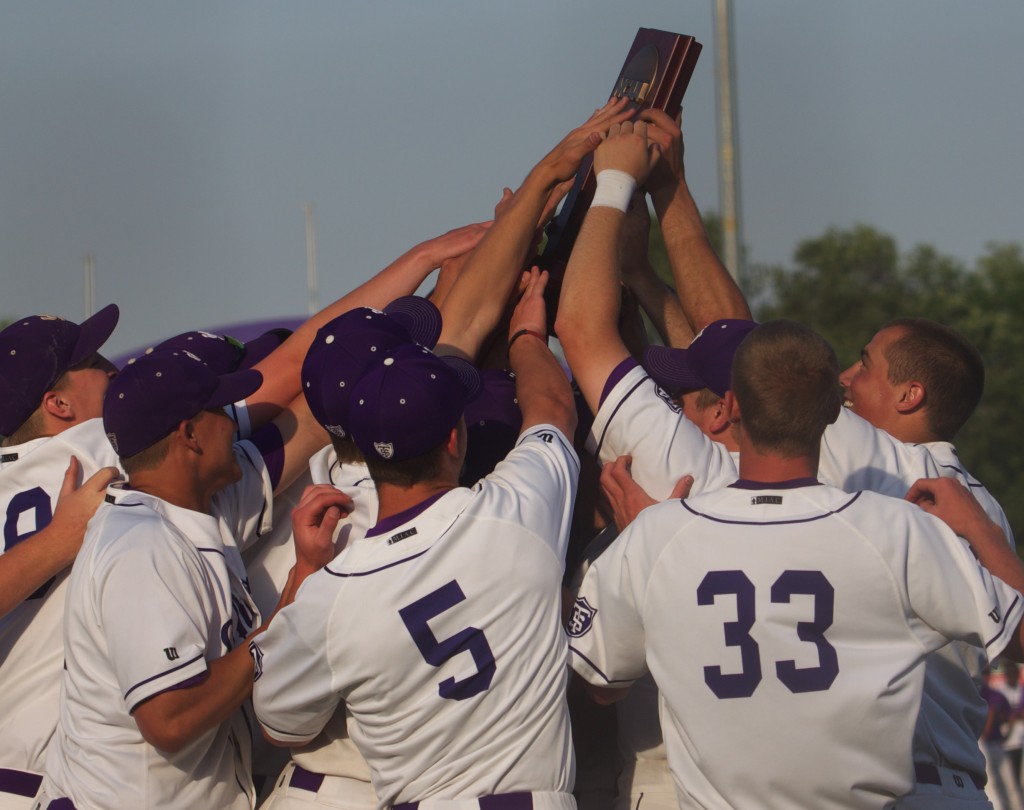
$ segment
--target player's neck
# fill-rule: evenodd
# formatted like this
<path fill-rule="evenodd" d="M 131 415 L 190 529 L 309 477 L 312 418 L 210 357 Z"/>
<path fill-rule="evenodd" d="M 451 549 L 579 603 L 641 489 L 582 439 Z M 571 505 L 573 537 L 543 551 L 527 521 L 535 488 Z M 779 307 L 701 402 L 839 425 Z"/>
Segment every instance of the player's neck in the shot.
<path fill-rule="evenodd" d="M 459 486 L 457 481 L 437 479 L 426 482 L 420 482 L 410 487 L 400 487 L 385 483 L 377 484 L 379 502 L 377 519 L 378 523 L 397 514 L 413 508 L 429 498 L 442 494 Z"/>
<path fill-rule="evenodd" d="M 764 483 L 774 483 L 806 478 L 816 478 L 818 470 L 818 455 L 788 458 L 766 453 L 761 453 L 745 443 L 741 443 L 739 471 L 740 479 Z"/>
<path fill-rule="evenodd" d="M 171 464 L 162 464 L 150 469 L 137 471 L 129 476 L 128 484 L 133 489 L 158 498 L 180 508 L 208 514 L 213 494 L 200 485 L 195 476 L 177 472 Z"/>

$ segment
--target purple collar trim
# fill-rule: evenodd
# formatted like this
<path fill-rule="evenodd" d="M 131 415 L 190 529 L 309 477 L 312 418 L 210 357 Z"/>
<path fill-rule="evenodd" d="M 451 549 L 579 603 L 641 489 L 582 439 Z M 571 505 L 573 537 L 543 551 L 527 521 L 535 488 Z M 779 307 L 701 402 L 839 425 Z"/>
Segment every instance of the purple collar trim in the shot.
<path fill-rule="evenodd" d="M 380 521 L 366 532 L 366 537 L 372 537 L 391 532 L 396 528 L 412 520 L 428 508 L 450 490 L 446 490 L 429 497 L 415 505 Z"/>
<path fill-rule="evenodd" d="M 744 479 L 740 479 L 728 486 L 731 488 L 743 489 L 750 490 L 760 490 L 791 489 L 821 485 L 821 482 L 814 478 L 799 478 L 785 481 L 775 482 L 763 482 Z"/>

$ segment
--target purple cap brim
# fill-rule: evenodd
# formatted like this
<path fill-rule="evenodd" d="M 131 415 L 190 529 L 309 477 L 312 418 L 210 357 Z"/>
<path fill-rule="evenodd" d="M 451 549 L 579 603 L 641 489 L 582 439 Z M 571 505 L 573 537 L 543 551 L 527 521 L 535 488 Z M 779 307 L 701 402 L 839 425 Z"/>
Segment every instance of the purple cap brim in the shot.
<path fill-rule="evenodd" d="M 115 329 L 119 319 L 119 308 L 114 304 L 109 304 L 82 322 L 79 326 L 79 335 L 76 345 L 69 358 L 69 365 L 73 366 L 81 362 L 97 352 L 109 338 Z"/>
<path fill-rule="evenodd" d="M 396 299 L 386 306 L 383 311 L 407 330 L 411 339 L 415 342 L 432 349 L 436 346 L 443 327 L 442 317 L 437 307 L 429 300 L 416 296 L 404 296 Z"/>
<path fill-rule="evenodd" d="M 708 388 L 709 384 L 689 366 L 686 350 L 674 349 L 662 346 L 651 345 L 644 349 L 642 365 L 660 387 L 670 392 Z"/>
<path fill-rule="evenodd" d="M 262 374 L 258 371 L 252 370 L 242 370 L 221 376 L 217 388 L 211 395 L 204 409 L 217 409 L 248 398 L 262 386 L 263 380 Z"/>

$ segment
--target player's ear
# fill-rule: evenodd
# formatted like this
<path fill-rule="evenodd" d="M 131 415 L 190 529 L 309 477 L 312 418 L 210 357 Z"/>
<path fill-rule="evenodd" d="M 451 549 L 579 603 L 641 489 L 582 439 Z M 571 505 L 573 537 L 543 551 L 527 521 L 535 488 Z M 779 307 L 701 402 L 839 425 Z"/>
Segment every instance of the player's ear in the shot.
<path fill-rule="evenodd" d="M 202 449 L 197 436 L 193 419 L 188 419 L 180 422 L 175 432 L 175 434 L 184 446 L 196 452 L 201 452 Z"/>
<path fill-rule="evenodd" d="M 714 433 L 720 432 L 728 427 L 730 420 L 727 411 L 725 398 L 723 397 L 716 402 L 712 407 L 712 416 L 710 424 L 710 430 Z"/>
<path fill-rule="evenodd" d="M 74 418 L 73 407 L 66 397 L 59 391 L 52 390 L 45 393 L 41 401 L 41 409 L 47 414 L 61 420 L 69 420 Z"/>
<path fill-rule="evenodd" d="M 924 405 L 926 397 L 926 393 L 923 385 L 918 381 L 910 381 L 901 386 L 902 390 L 895 406 L 897 411 L 902 414 L 910 413 L 920 408 Z"/>
<path fill-rule="evenodd" d="M 731 390 L 725 392 L 722 401 L 724 416 L 727 422 L 738 423 L 741 417 L 739 404 Z"/>

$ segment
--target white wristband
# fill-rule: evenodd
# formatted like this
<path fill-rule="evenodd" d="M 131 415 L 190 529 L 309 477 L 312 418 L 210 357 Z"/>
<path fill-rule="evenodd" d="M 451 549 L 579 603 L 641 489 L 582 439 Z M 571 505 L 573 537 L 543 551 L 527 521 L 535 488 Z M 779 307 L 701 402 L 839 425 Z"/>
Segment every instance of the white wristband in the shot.
<path fill-rule="evenodd" d="M 627 172 L 611 169 L 606 169 L 599 172 L 596 179 L 596 189 L 590 207 L 602 206 L 615 208 L 625 213 L 627 210 L 633 194 L 637 186 L 636 180 Z"/>

